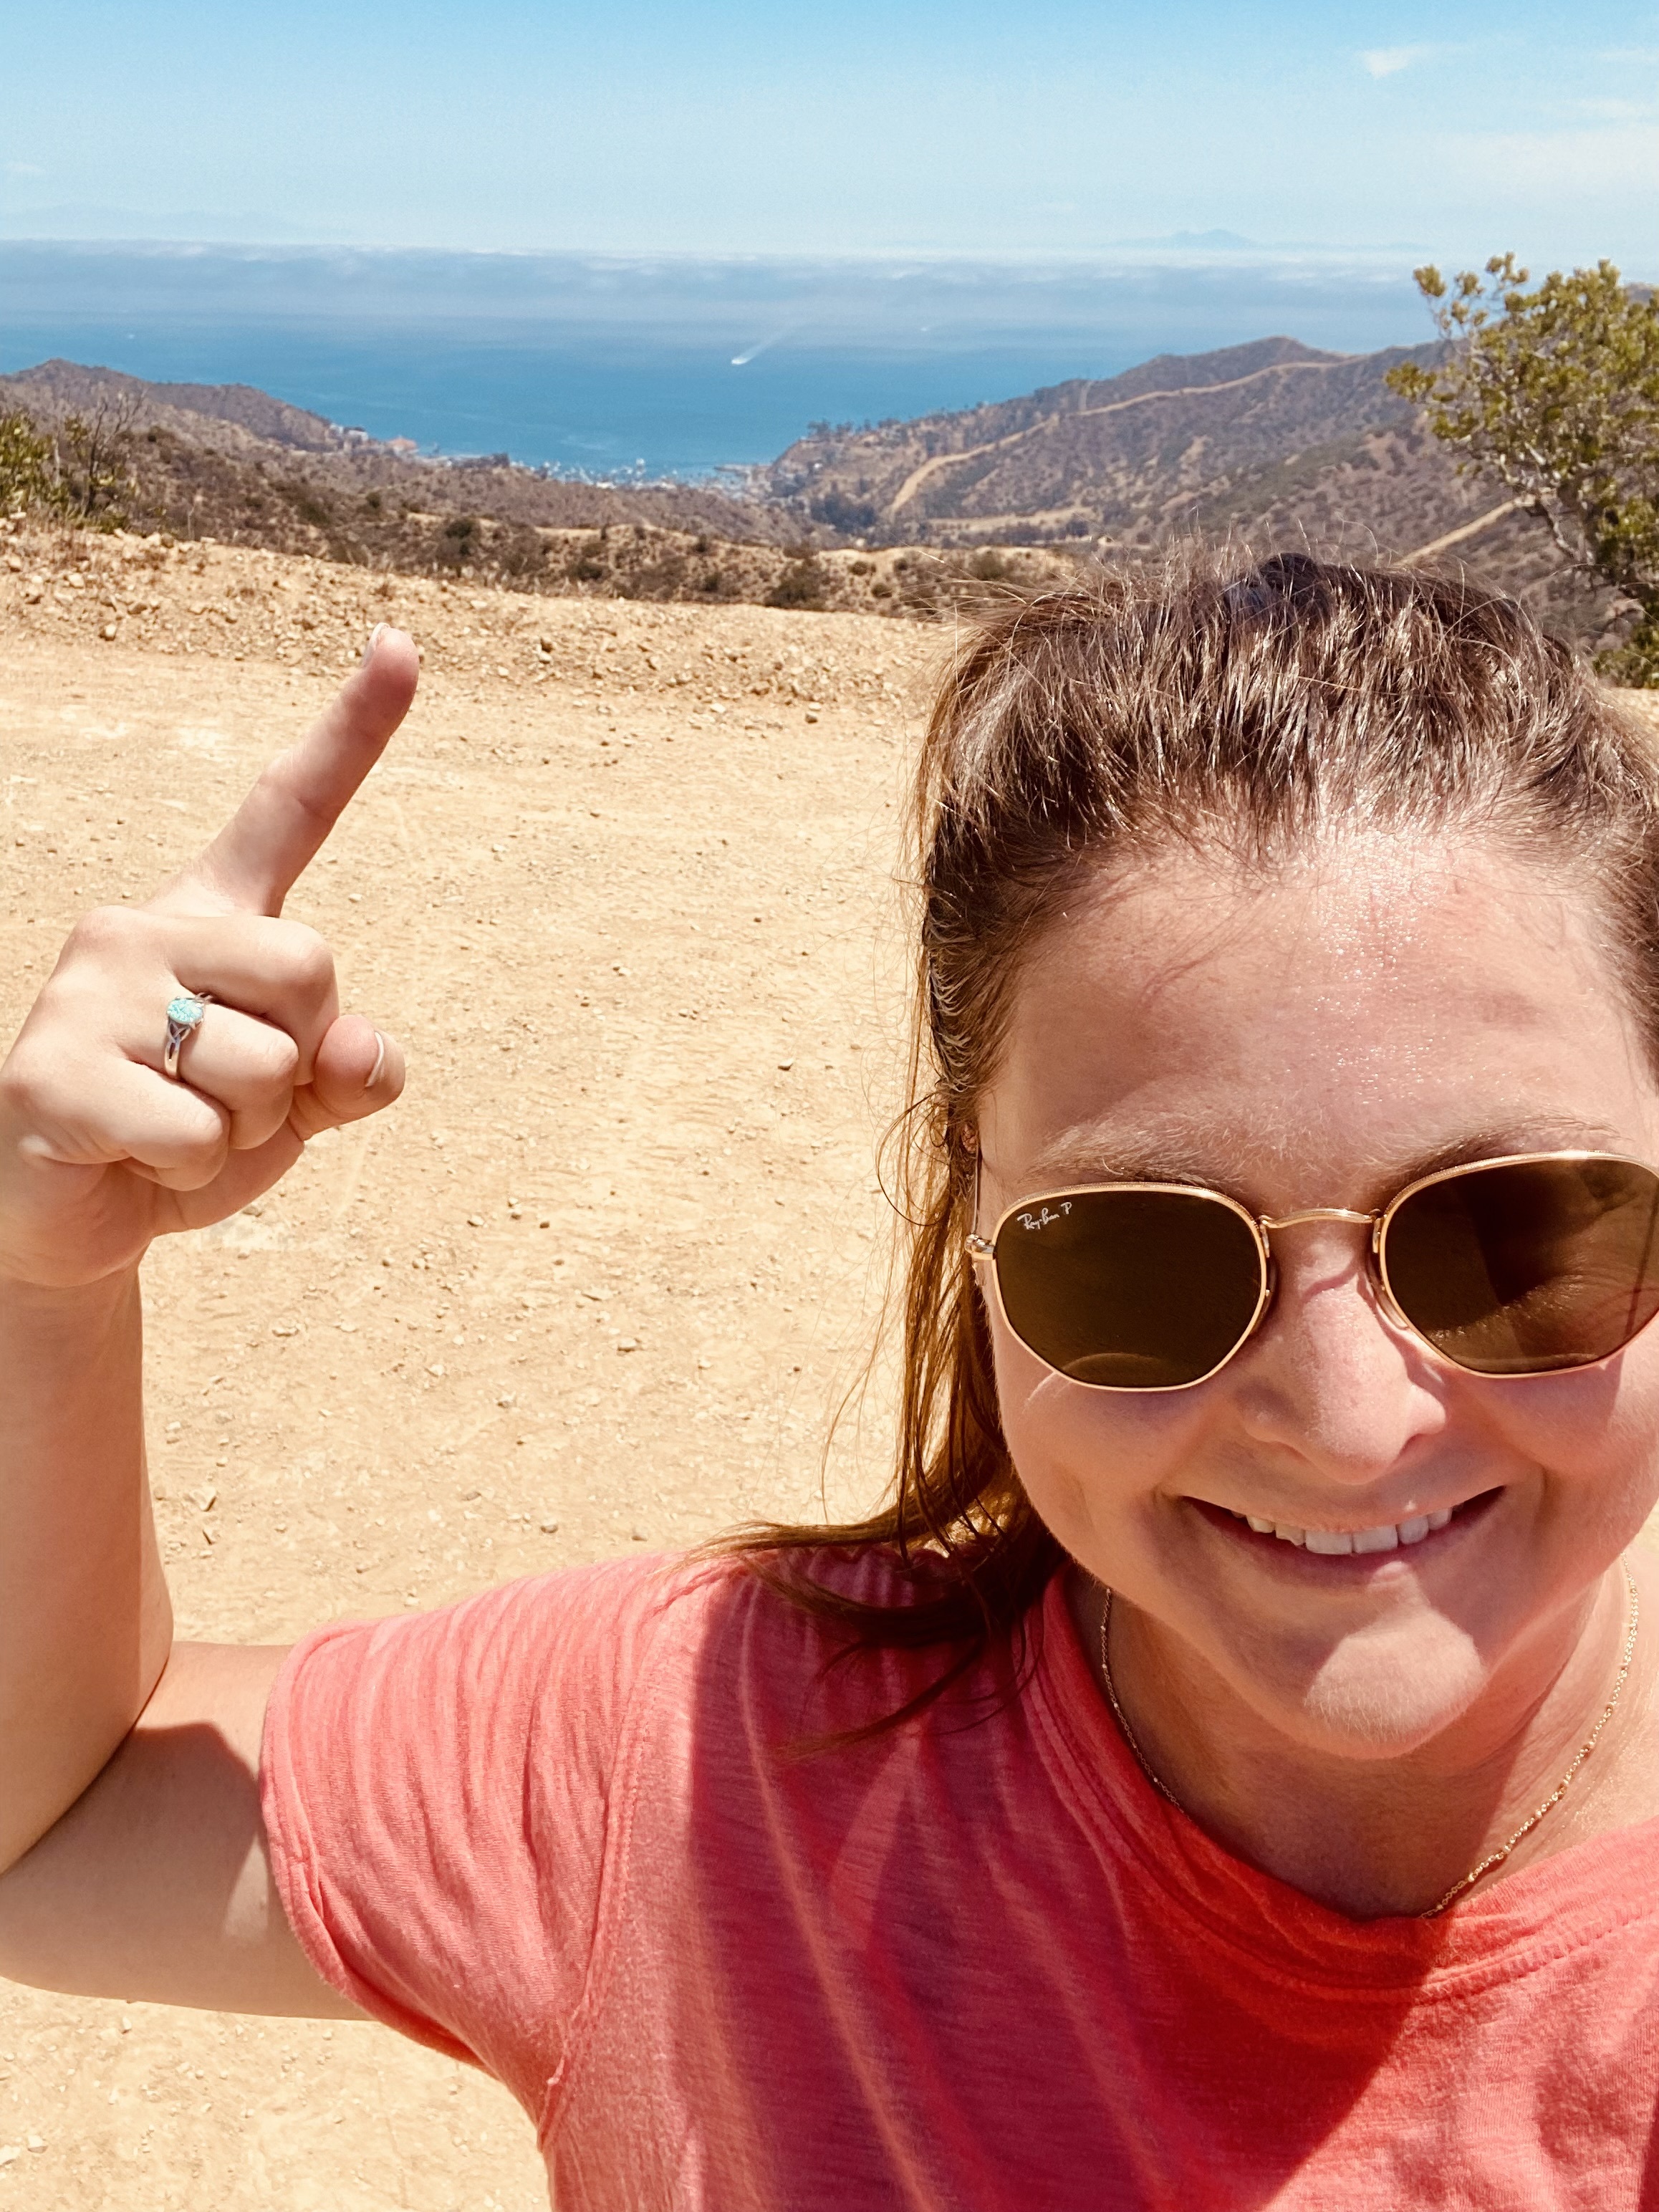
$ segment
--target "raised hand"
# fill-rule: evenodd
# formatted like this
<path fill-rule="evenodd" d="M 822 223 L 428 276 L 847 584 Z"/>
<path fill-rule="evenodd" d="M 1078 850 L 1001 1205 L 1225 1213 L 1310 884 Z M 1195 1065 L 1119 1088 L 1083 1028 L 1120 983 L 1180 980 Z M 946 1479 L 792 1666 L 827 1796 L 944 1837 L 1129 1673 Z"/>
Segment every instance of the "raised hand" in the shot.
<path fill-rule="evenodd" d="M 405 635 L 381 629 L 360 667 L 300 744 L 270 764 L 229 823 L 200 856 L 141 908 L 100 908 L 77 924 L 0 1071 L 0 1279 L 68 1289 L 134 1266 L 154 1237 L 223 1219 L 278 1181 L 312 1135 L 374 1112 L 399 1096 L 404 1067 L 398 1047 L 360 1017 L 339 1013 L 331 952 L 314 931 L 281 918 L 284 901 L 406 714 L 416 684 L 418 657 Z M 163 1072 L 169 1002 L 184 994 L 208 1000 L 206 1014 L 181 1044 L 177 1079 Z"/>

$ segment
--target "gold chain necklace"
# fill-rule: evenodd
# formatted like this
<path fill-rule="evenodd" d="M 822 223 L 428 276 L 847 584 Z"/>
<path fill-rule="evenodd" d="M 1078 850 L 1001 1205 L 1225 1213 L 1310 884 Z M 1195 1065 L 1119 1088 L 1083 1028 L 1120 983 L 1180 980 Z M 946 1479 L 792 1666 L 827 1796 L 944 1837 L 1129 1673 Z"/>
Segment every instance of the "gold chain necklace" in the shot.
<path fill-rule="evenodd" d="M 1629 1601 L 1627 1628 L 1617 1676 L 1606 1706 L 1555 1789 L 1503 1843 L 1453 1884 L 1430 1908 L 1416 1917 L 1434 1918 L 1508 1858 L 1518 1844 L 1560 1802 L 1613 1716 L 1631 1668 L 1639 1620 L 1639 1601 L 1634 1580 L 1627 1565 L 1623 1566 Z M 1114 1592 L 1104 1584 L 1100 1638 L 1102 1680 L 1114 1718 L 1142 1774 L 1155 1790 L 1186 1818 L 1191 1816 L 1149 1762 L 1140 1747 L 1118 1697 L 1110 1665 L 1109 1632 Z"/>

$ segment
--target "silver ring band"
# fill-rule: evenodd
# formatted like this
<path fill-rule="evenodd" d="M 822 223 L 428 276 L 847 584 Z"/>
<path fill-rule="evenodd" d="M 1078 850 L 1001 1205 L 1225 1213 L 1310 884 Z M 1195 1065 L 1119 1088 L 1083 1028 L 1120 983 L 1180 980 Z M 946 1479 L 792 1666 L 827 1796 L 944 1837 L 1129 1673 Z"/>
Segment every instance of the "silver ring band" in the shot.
<path fill-rule="evenodd" d="M 204 992 L 177 994 L 167 1007 L 167 1030 L 163 1059 L 163 1072 L 169 1079 L 179 1080 L 179 1056 L 185 1042 L 201 1026 L 212 995 Z"/>

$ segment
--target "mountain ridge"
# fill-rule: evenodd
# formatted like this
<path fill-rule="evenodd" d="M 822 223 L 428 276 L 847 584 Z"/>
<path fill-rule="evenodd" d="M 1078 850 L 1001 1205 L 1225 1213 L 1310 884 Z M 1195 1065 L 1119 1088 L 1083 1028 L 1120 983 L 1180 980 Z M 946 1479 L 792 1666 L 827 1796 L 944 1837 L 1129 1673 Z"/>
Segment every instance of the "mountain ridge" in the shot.
<path fill-rule="evenodd" d="M 769 495 L 830 527 L 919 542 L 1006 529 L 1015 518 L 1076 520 L 1074 533 L 1123 537 L 1182 497 L 1200 493 L 1218 476 L 1409 421 L 1412 410 L 1386 386 L 1387 372 L 1401 361 L 1436 359 L 1437 346 L 1343 356 L 1280 335 L 1194 356 L 1162 355 L 1110 379 L 1073 379 L 1012 399 L 858 429 L 821 429 L 794 443 L 763 475 Z"/>
<path fill-rule="evenodd" d="M 347 433 L 326 418 L 251 385 L 154 382 L 118 371 L 78 363 L 55 356 L 25 370 L 0 376 L 0 391 L 54 413 L 83 410 L 102 404 L 134 409 L 147 420 L 185 416 L 217 422 L 259 440 L 307 452 L 339 451 L 348 441 Z"/>
<path fill-rule="evenodd" d="M 1385 380 L 1397 362 L 1435 360 L 1438 345 L 1343 355 L 1280 334 L 1196 355 L 1161 354 L 1109 378 L 1074 378 L 999 401 L 858 428 L 817 426 L 749 477 L 741 494 L 696 484 L 590 484 L 512 465 L 505 455 L 447 460 L 372 439 L 252 386 L 157 383 L 58 359 L 0 378 L 0 407 L 17 404 L 45 422 L 99 411 L 127 427 L 133 526 L 405 571 L 492 576 L 525 589 L 686 598 L 786 595 L 777 602 L 937 615 L 981 584 L 1036 589 L 1092 557 L 1143 557 L 1185 533 L 1364 557 L 1450 557 L 1520 597 L 1553 628 L 1586 645 L 1608 643 L 1622 614 L 1619 602 L 1567 568 L 1540 522 L 1458 463 Z"/>

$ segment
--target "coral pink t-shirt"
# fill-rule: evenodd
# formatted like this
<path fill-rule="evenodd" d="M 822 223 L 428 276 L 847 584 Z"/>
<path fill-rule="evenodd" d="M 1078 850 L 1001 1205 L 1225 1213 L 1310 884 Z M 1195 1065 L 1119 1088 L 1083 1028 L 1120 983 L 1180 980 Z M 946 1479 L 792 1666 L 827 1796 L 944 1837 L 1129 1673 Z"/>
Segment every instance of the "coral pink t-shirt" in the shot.
<path fill-rule="evenodd" d="M 1058 1578 L 1029 1622 L 1027 1677 L 1012 1704 L 954 1696 L 917 1723 L 858 1747 L 792 1758 L 802 1738 L 885 1712 L 939 1670 L 938 1653 L 854 1658 L 822 1675 L 834 1639 L 738 1569 L 635 1559 L 505 1586 L 444 1613 L 326 1629 L 296 1648 L 270 1709 L 262 1784 L 276 1874 L 294 1929 L 322 1975 L 377 2017 L 501 2079 L 534 2119 L 559 2212 L 1207 2212 L 1269 2206 L 1296 2212 L 1659 2207 L 1659 1821 L 1587 1842 L 1489 1887 L 1437 1921 L 1351 1922 L 1232 1858 L 1149 1789 L 1120 1740 L 1073 1632 Z M 816 1571 L 865 1596 L 897 1595 L 882 1554 L 822 1555 Z"/>

